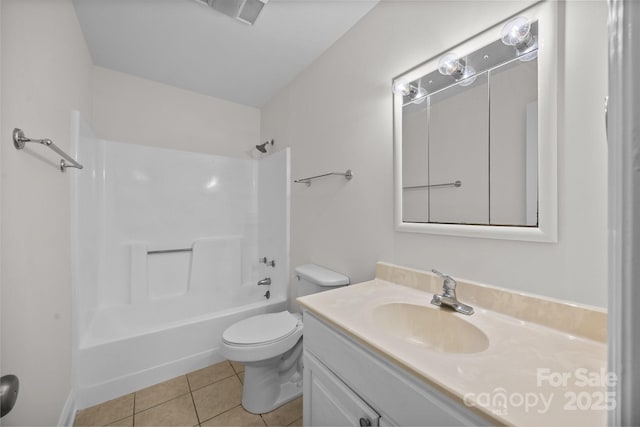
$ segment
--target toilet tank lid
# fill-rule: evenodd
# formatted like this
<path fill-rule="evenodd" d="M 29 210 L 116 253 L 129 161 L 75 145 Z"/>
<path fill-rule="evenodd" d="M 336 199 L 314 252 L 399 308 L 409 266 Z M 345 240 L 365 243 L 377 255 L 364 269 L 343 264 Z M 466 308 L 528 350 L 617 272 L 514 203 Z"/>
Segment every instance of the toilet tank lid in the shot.
<path fill-rule="evenodd" d="M 348 285 L 350 281 L 349 277 L 315 264 L 305 264 L 295 268 L 296 274 L 305 279 L 320 286 L 327 286 L 327 287 Z"/>

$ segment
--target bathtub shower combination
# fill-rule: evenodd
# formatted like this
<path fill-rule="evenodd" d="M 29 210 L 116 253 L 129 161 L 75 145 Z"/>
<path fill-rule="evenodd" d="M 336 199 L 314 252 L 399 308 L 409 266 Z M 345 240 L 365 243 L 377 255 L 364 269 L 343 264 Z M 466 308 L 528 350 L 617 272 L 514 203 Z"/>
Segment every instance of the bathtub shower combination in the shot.
<path fill-rule="evenodd" d="M 231 158 L 167 149 L 101 140 L 93 135 L 90 126 L 75 112 L 72 121 L 76 154 L 84 162 L 85 170 L 72 176 L 73 338 L 73 357 L 76 406 L 80 409 L 222 360 L 219 350 L 222 332 L 230 325 L 251 315 L 286 310 L 289 284 L 289 150 L 279 151 L 260 160 Z M 271 286 L 257 286 L 257 281 L 271 277 Z M 275 260 L 275 266 L 258 260 Z"/>

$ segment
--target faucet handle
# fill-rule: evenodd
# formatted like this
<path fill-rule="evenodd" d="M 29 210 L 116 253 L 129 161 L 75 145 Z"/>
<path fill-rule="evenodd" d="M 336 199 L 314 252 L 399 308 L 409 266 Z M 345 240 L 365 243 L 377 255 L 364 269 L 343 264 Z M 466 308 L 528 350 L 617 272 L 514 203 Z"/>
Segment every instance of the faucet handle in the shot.
<path fill-rule="evenodd" d="M 261 263 L 267 264 L 266 265 L 268 266 L 275 267 L 275 260 L 268 261 L 267 257 L 262 257 L 257 260 Z"/>
<path fill-rule="evenodd" d="M 430 270 L 437 275 L 443 278 L 447 277 L 448 276 L 435 269 Z"/>
<path fill-rule="evenodd" d="M 434 273 L 440 277 L 446 280 L 450 280 L 454 282 L 455 284 L 455 280 L 449 275 L 442 273 L 439 271 L 435 269 L 432 269 L 433 274 Z"/>
<path fill-rule="evenodd" d="M 457 284 L 455 280 L 450 275 L 444 274 L 439 271 L 435 269 L 432 269 L 432 272 L 444 279 L 443 288 L 451 290 L 455 289 L 455 288 Z"/>

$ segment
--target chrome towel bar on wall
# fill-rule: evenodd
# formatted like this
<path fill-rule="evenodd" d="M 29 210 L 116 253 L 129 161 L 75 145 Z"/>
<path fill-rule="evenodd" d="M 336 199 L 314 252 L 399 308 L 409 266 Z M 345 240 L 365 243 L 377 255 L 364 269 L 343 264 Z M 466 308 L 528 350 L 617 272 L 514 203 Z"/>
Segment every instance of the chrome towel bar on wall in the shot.
<path fill-rule="evenodd" d="M 47 146 L 62 157 L 59 164 L 61 172 L 64 172 L 66 168 L 71 167 L 79 169 L 84 167 L 74 159 L 68 155 L 53 143 L 53 141 L 49 139 L 31 139 L 26 137 L 22 129 L 16 128 L 13 131 L 13 137 L 14 147 L 19 150 L 24 148 L 26 142 L 38 143 Z"/>
<path fill-rule="evenodd" d="M 155 254 L 177 253 L 179 252 L 193 252 L 193 248 L 178 248 L 176 249 L 172 249 L 152 250 L 146 252 L 150 255 Z"/>
<path fill-rule="evenodd" d="M 413 186 L 403 187 L 403 190 L 422 189 L 436 188 L 455 187 L 461 187 L 463 183 L 459 180 L 457 180 L 457 181 L 449 183 L 436 184 L 426 185 Z"/>
<path fill-rule="evenodd" d="M 352 170 L 348 169 L 345 173 L 341 173 L 333 172 L 310 177 L 297 180 L 294 180 L 294 183 L 303 183 L 309 186 L 311 185 L 312 181 L 316 179 L 333 175 L 337 175 L 344 176 L 347 180 L 351 180 L 353 176 Z"/>

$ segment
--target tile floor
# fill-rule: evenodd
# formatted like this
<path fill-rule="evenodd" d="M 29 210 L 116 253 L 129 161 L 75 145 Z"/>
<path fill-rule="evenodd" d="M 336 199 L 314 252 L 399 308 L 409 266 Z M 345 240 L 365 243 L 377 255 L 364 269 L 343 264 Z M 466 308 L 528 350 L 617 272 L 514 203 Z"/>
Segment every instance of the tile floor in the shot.
<path fill-rule="evenodd" d="M 269 413 L 257 415 L 245 411 L 241 405 L 241 398 L 244 369 L 241 364 L 225 361 L 109 401 L 77 412 L 74 426 L 256 426 L 264 427 L 281 426 L 302 426 L 302 398 L 297 399 Z"/>

